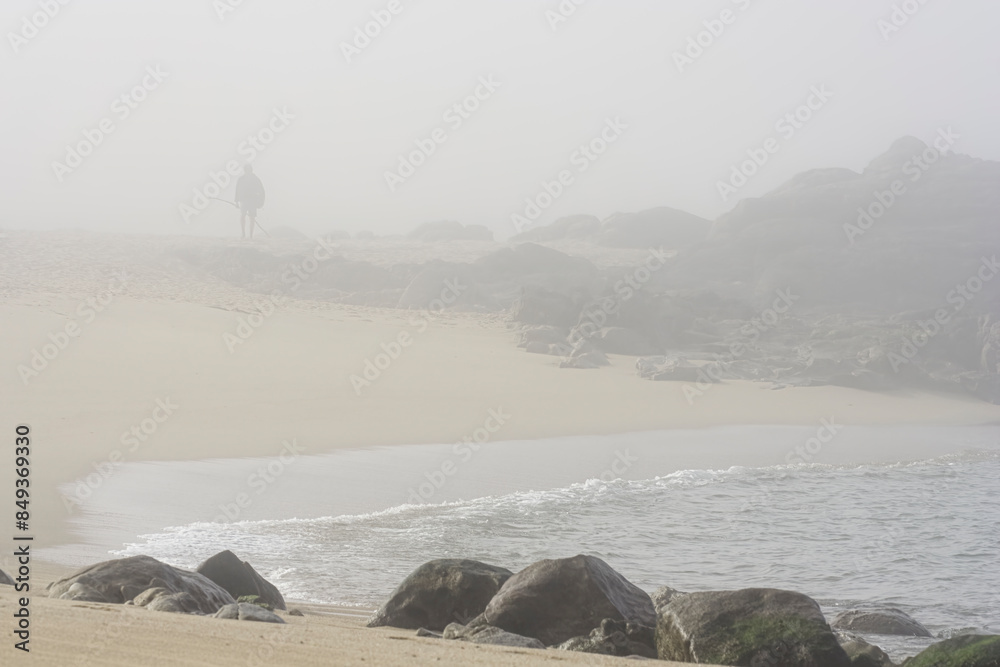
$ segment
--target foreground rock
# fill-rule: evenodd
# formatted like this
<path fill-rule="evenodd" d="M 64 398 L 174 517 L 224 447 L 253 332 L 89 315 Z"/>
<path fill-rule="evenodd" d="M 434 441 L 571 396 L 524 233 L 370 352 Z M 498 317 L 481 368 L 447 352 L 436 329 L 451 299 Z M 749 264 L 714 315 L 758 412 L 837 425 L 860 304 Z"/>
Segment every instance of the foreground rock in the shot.
<path fill-rule="evenodd" d="M 903 611 L 893 608 L 870 610 L 849 610 L 840 614 L 832 621 L 831 626 L 836 629 L 865 634 L 875 634 L 926 637 L 932 637 L 931 633 L 922 625 Z"/>
<path fill-rule="evenodd" d="M 818 604 L 810 598 L 800 593 L 773 589 L 746 589 L 735 591 L 691 593 L 677 598 L 661 610 L 656 628 L 656 642 L 659 659 L 665 660 L 745 666 L 776 665 L 783 667 L 846 667 L 852 664 L 827 624 Z"/>
<path fill-rule="evenodd" d="M 637 656 L 654 659 L 658 656 L 655 649 L 655 630 L 651 627 L 609 619 L 603 619 L 598 627 L 591 631 L 588 636 L 575 637 L 555 647 L 561 650 L 575 651 L 624 657 Z"/>
<path fill-rule="evenodd" d="M 605 619 L 630 622 L 651 627 L 655 624 L 656 613 L 649 595 L 632 584 L 602 560 L 593 556 L 579 555 L 572 558 L 539 561 L 529 566 L 509 579 L 490 602 L 483 613 L 485 623 L 519 635 L 536 638 L 547 645 L 559 644 L 572 638 L 587 635 Z"/>
<path fill-rule="evenodd" d="M 514 634 L 493 626 L 488 625 L 479 620 L 471 623 L 467 626 L 457 623 L 450 623 L 443 632 L 443 638 L 450 640 L 460 640 L 480 644 L 486 644 L 538 649 L 545 649 L 546 647 L 543 643 L 536 639 Z"/>
<path fill-rule="evenodd" d="M 667 586 L 661 586 L 653 592 L 650 596 L 658 615 L 665 606 L 675 599 L 687 594 Z"/>
<path fill-rule="evenodd" d="M 368 627 L 387 626 L 412 629 L 423 628 L 440 631 L 453 622 L 466 623 L 483 612 L 489 602 L 513 573 L 506 569 L 467 559 L 441 559 L 428 562 L 414 570 L 395 590 L 388 601 L 379 608 L 369 622 Z"/>
<path fill-rule="evenodd" d="M 912 658 L 904 662 L 905 667 L 1000 667 L 1000 635 L 966 635 L 949 639 L 933 645 Z"/>
<path fill-rule="evenodd" d="M 234 603 L 223 607 L 214 614 L 215 618 L 227 619 L 245 621 L 251 621 L 284 624 L 284 620 L 273 612 L 257 605 L 246 603 Z"/>
<path fill-rule="evenodd" d="M 893 667 L 893 663 L 887 654 L 879 647 L 871 644 L 862 638 L 849 632 L 837 631 L 835 635 L 838 642 L 850 659 L 852 667 Z"/>
<path fill-rule="evenodd" d="M 201 574 L 178 569 L 147 556 L 137 556 L 102 562 L 83 569 L 70 576 L 54 582 L 47 587 L 49 597 L 61 599 L 120 604 L 131 602 L 149 589 L 163 589 L 141 599 L 152 603 L 151 598 L 185 594 L 173 599 L 177 607 L 199 614 L 213 614 L 225 605 L 235 603 L 235 599 L 224 589 Z M 164 601 L 163 606 L 173 606 Z"/>
<path fill-rule="evenodd" d="M 226 550 L 211 557 L 199 565 L 196 571 L 222 587 L 235 599 L 247 596 L 257 596 L 259 603 L 263 603 L 274 609 L 286 609 L 285 601 L 279 590 L 255 571 L 248 562 L 240 560 L 233 552 Z"/>
<path fill-rule="evenodd" d="M 14 586 L 16 582 L 8 575 L 2 570 L 0 570 L 0 585 L 7 585 Z"/>

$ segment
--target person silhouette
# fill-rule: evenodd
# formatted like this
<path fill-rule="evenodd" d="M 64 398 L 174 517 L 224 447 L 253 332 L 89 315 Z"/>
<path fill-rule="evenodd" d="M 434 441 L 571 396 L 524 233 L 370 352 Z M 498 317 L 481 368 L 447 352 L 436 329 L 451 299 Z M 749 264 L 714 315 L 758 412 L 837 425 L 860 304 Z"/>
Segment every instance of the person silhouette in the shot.
<path fill-rule="evenodd" d="M 265 191 L 262 183 L 258 176 L 254 174 L 252 165 L 246 164 L 243 175 L 237 180 L 235 199 L 241 213 L 241 239 L 247 238 L 246 225 L 249 217 L 249 237 L 252 241 L 254 229 L 257 224 L 256 220 L 257 210 L 263 207 L 265 199 Z"/>

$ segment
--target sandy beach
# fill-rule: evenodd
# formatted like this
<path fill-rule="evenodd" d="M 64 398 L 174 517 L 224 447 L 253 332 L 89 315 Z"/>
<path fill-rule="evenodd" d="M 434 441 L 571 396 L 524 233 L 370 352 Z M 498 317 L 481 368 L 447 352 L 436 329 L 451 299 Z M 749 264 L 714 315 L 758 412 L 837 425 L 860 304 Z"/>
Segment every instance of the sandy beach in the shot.
<path fill-rule="evenodd" d="M 119 462 L 218 459 L 277 455 L 281 441 L 293 435 L 313 453 L 374 446 L 455 442 L 481 425 L 492 408 L 511 415 L 498 440 L 518 440 L 728 425 L 813 424 L 833 414 L 844 424 L 976 425 L 1000 422 L 1000 407 L 969 397 L 911 391 L 878 393 L 835 387 L 773 389 L 753 382 L 729 382 L 713 386 L 692 404 L 677 382 L 648 382 L 636 377 L 633 357 L 611 355 L 612 366 L 593 371 L 560 369 L 553 357 L 518 350 L 512 328 L 498 315 L 455 312 L 434 314 L 288 298 L 261 315 L 262 296 L 196 271 L 179 276 L 172 250 L 194 246 L 228 246 L 237 242 L 212 239 L 85 234 L 9 232 L 0 245 L 0 358 L 4 432 L 13 434 L 16 423 L 32 426 L 33 529 L 37 549 L 70 541 L 66 521 L 69 511 L 57 488 Z M 84 646 L 79 663 L 132 664 L 185 636 L 183 651 L 174 650 L 171 664 L 253 664 L 255 652 L 275 651 L 285 664 L 327 664 L 332 651 L 345 664 L 611 664 L 611 658 L 449 645 L 392 630 L 363 631 L 359 617 L 307 615 L 276 629 L 133 609 L 49 600 L 33 585 L 36 658 L 42 664 L 64 664 Z M 494 246 L 464 243 L 436 250 L 470 262 Z M 379 258 L 376 243 L 345 242 L 343 254 Z M 310 242 L 277 240 L 254 245 L 278 252 L 304 247 Z M 36 563 L 35 581 L 52 580 L 65 570 Z M 14 599 L 10 590 L 0 589 L 0 608 L 6 617 Z M 386 244 L 387 263 L 407 248 Z M 4 488 L 10 488 L 10 468 L 3 468 Z M 428 248 L 414 243 L 413 254 Z"/>

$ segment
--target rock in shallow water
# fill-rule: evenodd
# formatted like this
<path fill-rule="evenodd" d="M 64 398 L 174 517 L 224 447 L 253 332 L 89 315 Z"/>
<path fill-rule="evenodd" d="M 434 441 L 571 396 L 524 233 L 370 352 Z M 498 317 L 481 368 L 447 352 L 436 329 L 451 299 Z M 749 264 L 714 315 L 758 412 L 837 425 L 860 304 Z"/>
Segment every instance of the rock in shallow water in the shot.
<path fill-rule="evenodd" d="M 834 618 L 830 626 L 836 629 L 865 634 L 875 634 L 926 637 L 932 637 L 931 633 L 922 625 L 903 611 L 893 608 L 866 610 L 851 610 L 843 612 Z"/>
<path fill-rule="evenodd" d="M 547 645 L 559 644 L 574 637 L 586 635 L 604 619 L 627 621 L 651 627 L 655 624 L 656 613 L 649 595 L 631 583 L 602 560 L 593 556 L 579 555 L 572 558 L 538 561 L 511 577 L 489 603 L 482 615 L 485 623 L 519 635 L 536 638 Z"/>
<path fill-rule="evenodd" d="M 467 559 L 440 559 L 425 563 L 409 574 L 391 595 L 389 600 L 380 607 L 369 622 L 368 627 L 388 626 L 411 629 L 424 628 L 441 632 L 449 623 L 457 622 L 466 623 L 480 614 L 505 582 L 514 574 L 506 569 Z"/>
<path fill-rule="evenodd" d="M 745 590 L 692 593 L 679 597 L 660 610 L 656 631 L 658 657 L 663 660 L 747 666 L 767 665 L 785 667 L 849 667 L 850 661 L 827 624 L 818 604 L 808 596 L 795 592 L 772 589 L 743 589 Z"/>
<path fill-rule="evenodd" d="M 881 648 L 870 643 L 858 636 L 848 632 L 836 631 L 835 635 L 838 642 L 850 659 L 852 667 L 893 667 L 894 664 L 886 653 Z"/>
<path fill-rule="evenodd" d="M 905 667 L 1000 667 L 1000 635 L 966 635 L 948 639 L 933 645 L 920 653 L 904 662 Z"/>

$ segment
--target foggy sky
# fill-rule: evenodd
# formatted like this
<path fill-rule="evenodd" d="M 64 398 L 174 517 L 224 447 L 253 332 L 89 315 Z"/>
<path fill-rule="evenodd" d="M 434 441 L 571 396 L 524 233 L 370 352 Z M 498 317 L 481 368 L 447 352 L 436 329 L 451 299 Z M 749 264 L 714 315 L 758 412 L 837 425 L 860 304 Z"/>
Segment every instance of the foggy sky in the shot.
<path fill-rule="evenodd" d="M 338 229 L 399 233 L 425 221 L 447 219 L 487 225 L 502 239 L 515 232 L 509 218 L 566 169 L 573 180 L 538 220 L 539 225 L 571 213 L 608 214 L 667 205 L 713 219 L 745 196 L 759 196 L 806 168 L 841 166 L 859 170 L 903 134 L 930 140 L 939 127 L 952 126 L 960 136 L 957 152 L 1000 160 L 996 71 L 1000 71 L 1000 5 L 984 0 L 856 0 L 785 2 L 762 0 L 586 0 L 553 29 L 547 10 L 558 11 L 560 0 L 398 0 L 401 11 L 348 63 L 342 49 L 390 0 L 321 2 L 317 0 L 93 0 L 4 0 L 0 13 L 4 37 L 0 86 L 4 92 L 0 228 L 72 228 L 153 233 L 237 235 L 236 210 L 216 201 L 185 224 L 179 209 L 231 160 L 246 160 L 240 144 L 269 125 L 276 108 L 294 116 L 252 162 L 268 191 L 261 222 L 290 225 L 311 234 Z M 775 121 L 805 102 L 815 85 L 833 94 L 732 199 L 723 203 L 716 184 L 776 132 Z M 392 193 L 384 175 L 438 127 L 448 139 Z M 104 121 L 115 129 L 59 183 L 52 162 L 65 163 L 67 150 Z M 674 58 L 725 9 L 735 17 L 694 62 L 679 71 Z M 582 173 L 570 160 L 581 145 L 600 135 L 609 118 L 627 128 Z M 459 126 L 446 110 L 475 91 L 482 77 L 500 84 Z M 886 39 L 878 24 L 903 3 L 920 9 Z M 147 79 L 152 70 L 166 75 L 133 109 L 119 98 Z M 26 18 L 43 11 L 42 4 L 59 9 L 33 37 L 20 41 Z M 219 5 L 238 4 L 220 17 Z M 219 196 L 232 199 L 232 183 Z"/>

